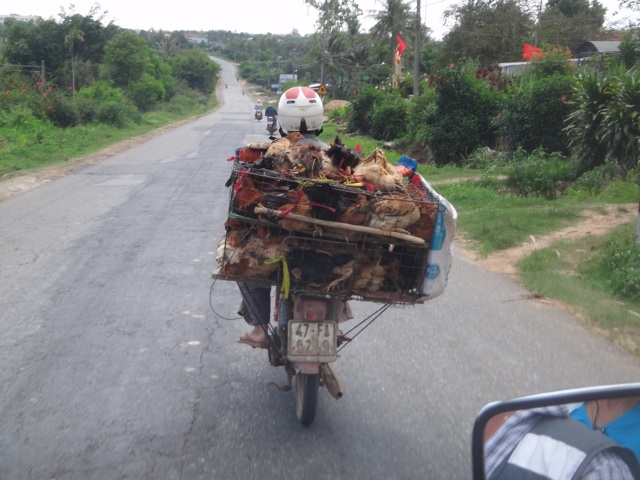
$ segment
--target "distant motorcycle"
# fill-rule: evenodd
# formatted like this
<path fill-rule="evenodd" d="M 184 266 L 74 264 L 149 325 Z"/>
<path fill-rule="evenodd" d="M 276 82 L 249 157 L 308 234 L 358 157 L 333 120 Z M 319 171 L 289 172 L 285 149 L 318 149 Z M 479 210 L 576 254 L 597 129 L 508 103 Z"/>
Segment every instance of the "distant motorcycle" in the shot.
<path fill-rule="evenodd" d="M 273 135 L 277 130 L 277 117 L 275 116 L 267 116 L 267 127 L 266 127 L 270 135 Z"/>
<path fill-rule="evenodd" d="M 261 121 L 263 117 L 263 114 L 261 110 L 256 110 L 255 115 L 255 119 L 259 121 Z"/>

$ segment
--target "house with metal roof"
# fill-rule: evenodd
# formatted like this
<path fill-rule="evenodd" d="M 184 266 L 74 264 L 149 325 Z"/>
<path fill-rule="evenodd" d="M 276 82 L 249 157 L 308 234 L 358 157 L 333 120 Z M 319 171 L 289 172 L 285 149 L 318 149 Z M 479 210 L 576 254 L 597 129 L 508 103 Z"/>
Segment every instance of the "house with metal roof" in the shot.
<path fill-rule="evenodd" d="M 574 53 L 574 58 L 586 58 L 598 54 L 602 55 L 611 54 L 620 54 L 619 46 L 621 41 L 587 41 L 580 44 Z"/>

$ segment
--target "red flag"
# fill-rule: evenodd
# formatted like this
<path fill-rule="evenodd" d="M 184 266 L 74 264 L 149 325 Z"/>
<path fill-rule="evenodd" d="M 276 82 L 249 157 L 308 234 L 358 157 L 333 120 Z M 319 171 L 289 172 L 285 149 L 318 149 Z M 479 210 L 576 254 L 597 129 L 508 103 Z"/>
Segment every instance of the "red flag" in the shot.
<path fill-rule="evenodd" d="M 529 61 L 535 58 L 544 58 L 541 49 L 526 43 L 523 43 L 523 59 Z"/>
<path fill-rule="evenodd" d="M 406 45 L 404 41 L 402 39 L 398 33 L 396 37 L 397 41 L 397 48 L 396 52 L 395 61 L 397 64 L 400 60 L 401 56 L 406 49 Z"/>

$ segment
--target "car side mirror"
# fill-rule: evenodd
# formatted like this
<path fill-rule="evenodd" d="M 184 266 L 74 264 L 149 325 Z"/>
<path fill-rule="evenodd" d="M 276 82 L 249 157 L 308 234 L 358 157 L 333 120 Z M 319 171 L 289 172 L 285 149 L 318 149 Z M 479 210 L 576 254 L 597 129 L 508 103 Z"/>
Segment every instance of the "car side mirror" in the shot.
<path fill-rule="evenodd" d="M 550 437 L 548 433 L 537 436 L 538 430 L 554 428 L 560 438 L 569 435 L 568 445 L 574 437 L 578 445 L 585 445 L 590 441 L 601 443 L 616 453 L 626 463 L 633 478 L 640 478 L 640 402 L 640 383 L 632 383 L 552 392 L 517 398 L 489 404 L 480 411 L 474 423 L 472 435 L 472 458 L 473 480 L 487 479 L 485 469 L 489 466 L 491 476 L 496 476 L 504 468 L 511 468 L 513 464 L 521 465 L 540 464 L 555 456 L 556 462 L 560 457 L 557 444 L 536 441 Z M 524 457 L 534 454 L 534 449 L 547 448 L 547 453 L 535 451 L 536 461 L 531 463 Z M 612 431 L 607 431 L 607 425 L 616 421 L 616 442 Z M 552 426 L 556 418 L 561 419 L 562 425 Z M 527 434 L 522 433 L 532 425 L 536 426 Z M 619 429 L 626 430 L 625 437 L 620 437 Z M 542 471 L 548 471 L 549 465 L 542 465 Z M 503 441 L 512 443 L 499 445 Z"/>

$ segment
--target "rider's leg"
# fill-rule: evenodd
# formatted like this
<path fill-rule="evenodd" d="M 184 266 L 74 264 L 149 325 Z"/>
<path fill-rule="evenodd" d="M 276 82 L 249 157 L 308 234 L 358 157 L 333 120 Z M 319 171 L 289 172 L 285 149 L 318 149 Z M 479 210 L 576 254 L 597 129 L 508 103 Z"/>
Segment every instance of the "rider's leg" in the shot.
<path fill-rule="evenodd" d="M 253 326 L 253 330 L 246 334 L 242 338 L 247 338 L 256 343 L 262 343 L 266 342 L 271 310 L 271 291 L 270 287 L 262 287 L 247 283 L 238 282 L 238 286 L 240 290 L 242 298 L 242 302 L 238 313 L 242 316 L 248 324 Z"/>

